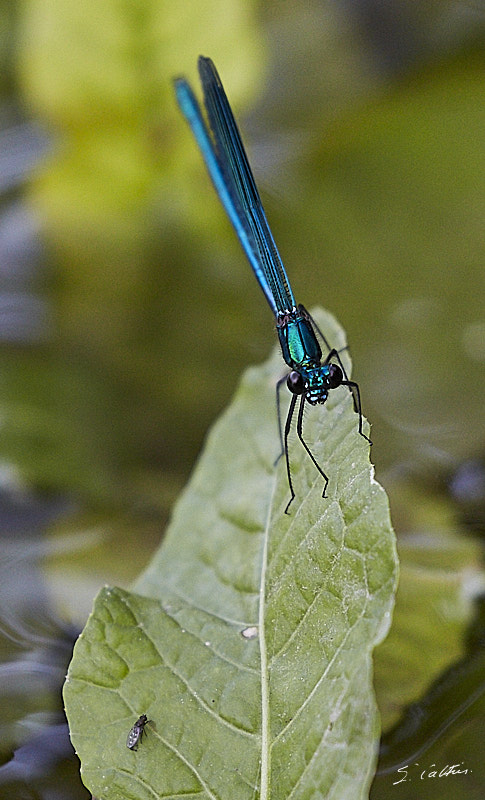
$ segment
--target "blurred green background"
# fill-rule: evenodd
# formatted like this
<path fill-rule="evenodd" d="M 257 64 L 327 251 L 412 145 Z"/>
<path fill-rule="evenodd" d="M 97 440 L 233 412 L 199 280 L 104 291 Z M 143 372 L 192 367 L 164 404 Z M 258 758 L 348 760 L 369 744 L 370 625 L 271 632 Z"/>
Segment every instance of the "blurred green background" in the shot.
<path fill-rule="evenodd" d="M 485 342 L 484 283 L 485 243 L 485 6 L 480 2 L 388 0 L 298 0 L 258 3 L 247 0 L 82 0 L 4 0 L 0 5 L 1 110 L 0 329 L 0 487 L 6 508 L 36 509 L 32 531 L 42 521 L 43 593 L 58 615 L 82 625 L 97 588 L 107 581 L 128 586 L 158 544 L 174 500 L 189 475 L 210 424 L 227 403 L 245 366 L 264 359 L 275 341 L 272 317 L 206 174 L 199 153 L 173 99 L 172 77 L 185 74 L 199 92 L 196 64 L 200 52 L 215 61 L 241 128 L 271 226 L 299 303 L 325 305 L 346 328 L 365 413 L 371 423 L 376 475 L 389 492 L 398 534 L 464 534 L 464 503 L 476 530 L 479 503 L 485 494 L 479 468 L 465 494 L 449 490 L 462 464 L 480 464 L 484 452 Z M 466 574 L 479 575 L 479 550 L 467 544 L 460 558 L 432 565 L 441 575 L 452 569 L 456 597 L 463 595 Z M 435 642 L 434 676 L 462 651 L 460 637 L 473 612 L 470 604 L 457 613 L 453 643 Z M 394 722 L 404 701 L 416 697 L 416 684 L 387 708 Z M 431 677 L 422 665 L 421 690 Z"/>

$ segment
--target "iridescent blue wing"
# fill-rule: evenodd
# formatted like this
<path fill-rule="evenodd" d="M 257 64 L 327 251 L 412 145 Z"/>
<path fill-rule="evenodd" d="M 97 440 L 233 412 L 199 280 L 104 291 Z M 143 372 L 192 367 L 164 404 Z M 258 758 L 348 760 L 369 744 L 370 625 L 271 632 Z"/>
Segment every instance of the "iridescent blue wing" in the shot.
<path fill-rule="evenodd" d="M 269 304 L 275 316 L 294 307 L 295 303 L 286 273 L 269 227 L 234 117 L 218 74 L 211 60 L 201 56 L 198 63 L 204 94 L 204 101 L 210 128 L 206 124 L 198 103 L 188 83 L 181 78 L 175 82 L 177 98 L 181 109 L 191 128 L 202 154 L 213 183 Z"/>

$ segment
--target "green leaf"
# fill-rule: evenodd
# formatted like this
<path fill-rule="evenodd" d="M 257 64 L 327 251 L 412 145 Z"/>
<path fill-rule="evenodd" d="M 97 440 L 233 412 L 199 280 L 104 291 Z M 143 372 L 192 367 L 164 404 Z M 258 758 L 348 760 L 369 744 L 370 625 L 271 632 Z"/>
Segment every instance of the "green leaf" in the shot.
<path fill-rule="evenodd" d="M 386 496 L 374 479 L 365 440 L 359 434 L 350 394 L 344 386 L 331 393 L 324 408 L 308 408 L 304 431 L 312 451 L 330 478 L 327 499 L 322 499 L 322 479 L 296 438 L 290 442 L 296 497 L 287 516 L 283 513 L 289 497 L 283 458 L 274 466 L 279 447 L 274 405 L 275 380 L 284 372 L 277 354 L 266 364 L 246 372 L 232 404 L 213 429 L 187 489 L 178 502 L 165 541 L 131 593 L 115 588 L 103 589 L 76 647 L 65 685 L 65 699 L 73 743 L 81 759 L 83 779 L 95 796 L 106 800 L 168 798 L 191 795 L 227 800 L 326 797 L 365 798 L 374 767 L 379 727 L 371 680 L 371 651 L 388 631 L 396 577 L 396 555 Z M 149 715 L 145 736 L 136 753 L 126 748 L 126 736 L 140 714 Z M 331 316 L 318 312 L 317 321 L 336 348 L 344 345 L 343 333 Z"/>

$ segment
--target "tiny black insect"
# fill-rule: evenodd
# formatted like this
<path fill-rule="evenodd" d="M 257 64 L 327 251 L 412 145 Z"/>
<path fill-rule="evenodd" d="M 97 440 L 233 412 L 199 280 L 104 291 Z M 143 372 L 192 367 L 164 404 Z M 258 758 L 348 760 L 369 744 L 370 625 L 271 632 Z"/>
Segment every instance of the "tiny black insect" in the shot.
<path fill-rule="evenodd" d="M 146 736 L 146 733 L 144 729 L 148 721 L 147 715 L 142 714 L 134 724 L 129 733 L 127 739 L 126 744 L 128 748 L 135 751 L 138 749 L 138 745 L 140 741 L 141 742 L 144 732 Z"/>

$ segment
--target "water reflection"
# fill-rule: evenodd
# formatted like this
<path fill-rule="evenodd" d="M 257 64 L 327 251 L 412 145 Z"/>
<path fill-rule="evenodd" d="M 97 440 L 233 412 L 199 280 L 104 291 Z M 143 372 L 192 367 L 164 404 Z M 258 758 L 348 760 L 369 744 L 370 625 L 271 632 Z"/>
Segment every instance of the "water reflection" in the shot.
<path fill-rule="evenodd" d="M 397 724 L 382 737 L 379 762 L 371 793 L 371 800 L 389 797 L 392 791 L 398 792 L 397 797 L 415 798 L 419 796 L 429 798 L 454 797 L 481 798 L 485 776 L 479 733 L 485 711 L 485 596 L 477 599 L 475 618 L 470 628 L 466 655 L 437 678 L 422 698 L 408 707 Z M 462 784 L 457 787 L 453 782 L 455 775 L 446 771 L 454 764 L 462 777 Z M 439 786 L 429 785 L 428 781 L 438 777 Z"/>
<path fill-rule="evenodd" d="M 60 498 L 41 499 L 15 486 L 8 489 L 5 476 L 0 492 L 0 522 L 2 559 L 0 569 L 0 793 L 2 797 L 78 800 L 88 796 L 79 779 L 79 765 L 70 741 L 62 704 L 61 690 L 77 632 L 54 615 L 51 609 L 42 568 L 46 547 L 44 540 L 45 528 L 61 515 L 65 514 L 70 505 Z"/>
<path fill-rule="evenodd" d="M 50 146 L 49 139 L 46 132 L 41 126 L 29 121 L 0 130 L 0 193 L 4 193 L 16 187 L 25 180 L 37 165 L 40 158 L 48 152 Z"/>

